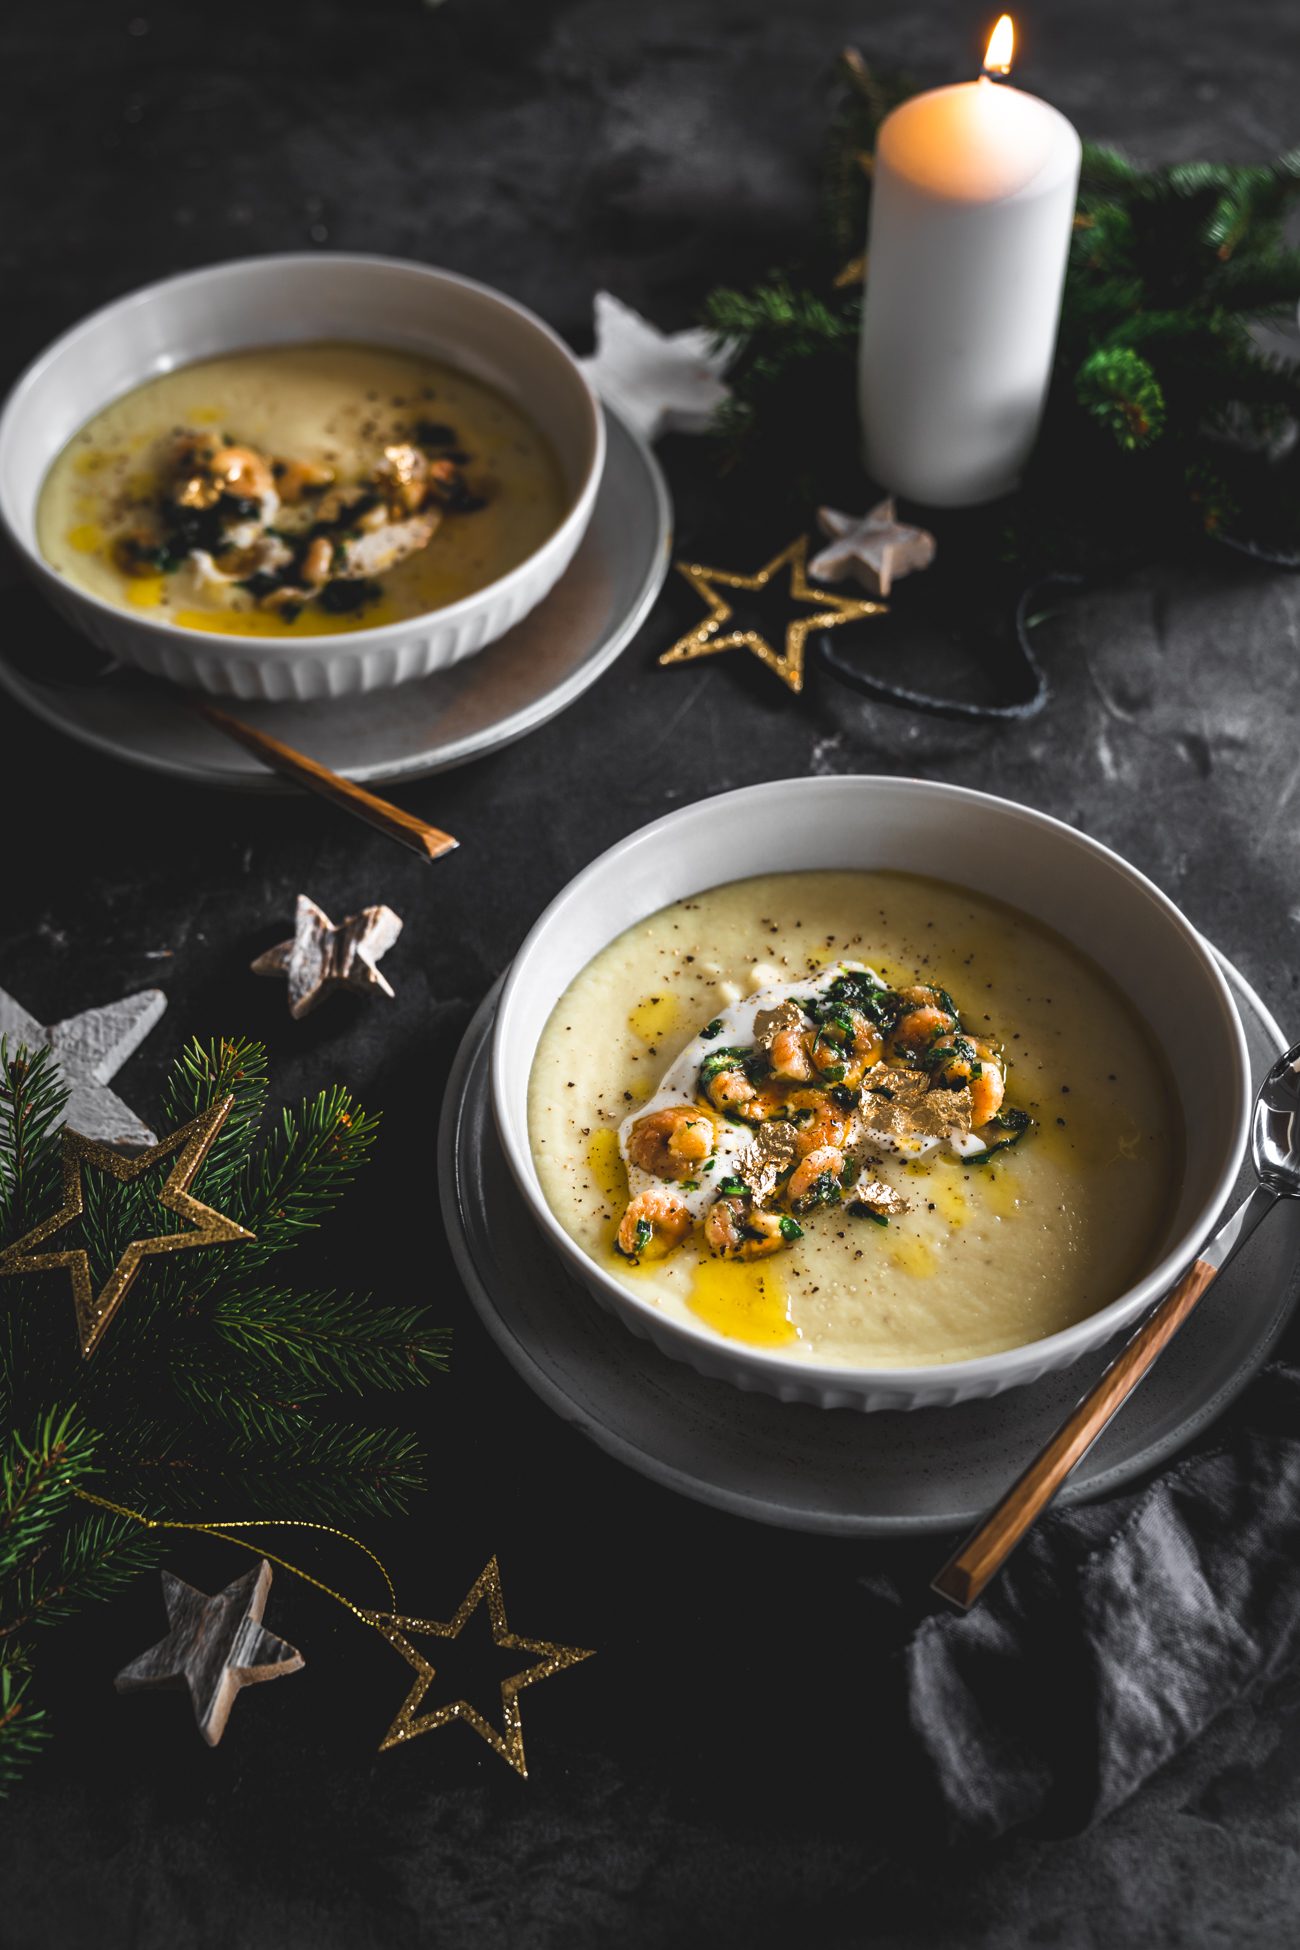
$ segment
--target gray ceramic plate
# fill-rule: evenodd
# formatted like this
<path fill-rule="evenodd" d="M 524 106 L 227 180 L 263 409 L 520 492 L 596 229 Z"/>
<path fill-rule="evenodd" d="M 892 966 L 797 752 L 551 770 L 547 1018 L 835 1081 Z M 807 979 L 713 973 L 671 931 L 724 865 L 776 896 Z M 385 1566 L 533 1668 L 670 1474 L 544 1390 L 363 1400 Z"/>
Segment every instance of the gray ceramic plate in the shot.
<path fill-rule="evenodd" d="M 456 1261 L 481 1318 L 507 1358 L 541 1398 L 603 1449 L 653 1479 L 707 1504 L 788 1528 L 847 1536 L 901 1535 L 961 1529 L 987 1509 L 1028 1462 L 1114 1353 L 1121 1340 L 1037 1384 L 948 1409 L 866 1414 L 777 1402 L 698 1375 L 635 1338 L 572 1283 L 535 1230 L 498 1147 L 488 1097 L 488 1064 L 495 989 L 466 1033 L 447 1092 L 439 1143 L 441 1197 Z M 1061 1501 L 1100 1496 L 1164 1463 L 1214 1420 L 1267 1359 L 1300 1293 L 1300 1205 L 1287 1205 L 1272 1216 L 1194 1316 L 1134 1398 L 1077 1469 Z M 1243 1017 L 1255 1075 L 1260 1076 L 1285 1044 L 1277 1025 L 1238 972 L 1220 956 Z"/>
<path fill-rule="evenodd" d="M 663 477 L 648 447 L 609 411 L 607 463 L 588 531 L 568 571 L 541 605 L 496 644 L 446 671 L 399 687 L 335 701 L 230 704 L 240 716 L 342 774 L 364 783 L 401 782 L 440 772 L 518 739 L 564 709 L 599 676 L 631 639 L 650 610 L 669 566 L 671 504 Z M 139 766 L 186 780 L 243 790 L 292 791 L 240 748 L 193 717 L 160 686 L 123 673 L 98 686 L 61 688 L 36 681 L 0 656 L 0 685 L 42 718 L 83 743 Z"/>

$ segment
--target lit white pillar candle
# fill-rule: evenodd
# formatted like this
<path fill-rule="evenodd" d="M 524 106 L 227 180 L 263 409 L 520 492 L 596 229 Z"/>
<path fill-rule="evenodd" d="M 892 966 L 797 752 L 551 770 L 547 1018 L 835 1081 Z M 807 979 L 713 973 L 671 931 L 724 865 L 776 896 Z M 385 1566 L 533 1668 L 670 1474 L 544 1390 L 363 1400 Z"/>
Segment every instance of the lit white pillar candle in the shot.
<path fill-rule="evenodd" d="M 976 81 L 926 92 L 895 109 L 880 128 L 874 172 L 861 355 L 861 401 L 867 469 L 884 488 L 935 506 L 965 506 L 988 501 L 1014 488 L 1037 434 L 1052 363 L 1081 156 L 1079 136 L 1063 114 L 1037 98 L 989 78 L 1011 68 L 1012 20 L 1003 15 L 990 42 L 984 74 Z"/>

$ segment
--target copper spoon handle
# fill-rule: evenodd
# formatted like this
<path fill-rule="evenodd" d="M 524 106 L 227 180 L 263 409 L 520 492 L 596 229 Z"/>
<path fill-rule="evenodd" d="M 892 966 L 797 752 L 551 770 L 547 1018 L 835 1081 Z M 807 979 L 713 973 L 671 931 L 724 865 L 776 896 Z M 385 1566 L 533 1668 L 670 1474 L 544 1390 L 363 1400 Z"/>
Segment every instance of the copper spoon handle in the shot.
<path fill-rule="evenodd" d="M 1096 1383 L 999 1503 L 967 1539 L 934 1579 L 931 1588 L 959 1608 L 969 1609 L 1099 1435 L 1129 1397 L 1199 1302 L 1221 1268 L 1200 1258 L 1158 1304 Z"/>
<path fill-rule="evenodd" d="M 348 780 L 301 753 L 227 713 L 207 698 L 186 692 L 187 701 L 200 717 L 253 753 L 264 765 L 323 797 L 430 861 L 435 860 L 458 846 L 459 842 L 452 836 Z"/>

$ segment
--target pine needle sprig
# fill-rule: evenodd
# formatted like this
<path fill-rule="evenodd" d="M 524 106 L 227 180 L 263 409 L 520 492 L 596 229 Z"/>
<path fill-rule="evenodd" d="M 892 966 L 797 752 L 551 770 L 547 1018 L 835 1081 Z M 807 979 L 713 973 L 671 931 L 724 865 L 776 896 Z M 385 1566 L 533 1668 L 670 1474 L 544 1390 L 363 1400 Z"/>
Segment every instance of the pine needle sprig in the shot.
<path fill-rule="evenodd" d="M 425 1455 L 411 1430 L 322 1413 L 331 1401 L 423 1385 L 446 1363 L 446 1336 L 419 1307 L 323 1288 L 295 1294 L 277 1283 L 268 1263 L 315 1231 L 371 1155 L 379 1122 L 338 1086 L 288 1111 L 262 1136 L 268 1085 L 265 1051 L 247 1040 L 193 1041 L 178 1057 L 164 1093 L 162 1128 L 174 1131 L 229 1095 L 234 1103 L 194 1182 L 194 1194 L 255 1231 L 256 1241 L 148 1259 L 92 1359 L 79 1354 L 63 1274 L 27 1275 L 0 1288 L 0 1408 L 10 1433 L 0 1439 L 0 1793 L 45 1737 L 46 1721 L 32 1706 L 22 1643 L 29 1630 L 111 1597 L 163 1554 L 168 1534 L 82 1502 L 74 1492 L 85 1487 L 153 1517 L 221 1521 L 291 1518 L 328 1522 L 404 1511 L 424 1483 Z M 59 1122 L 67 1096 L 50 1053 L 0 1049 L 0 1244 L 48 1213 L 60 1187 Z M 76 1236 L 101 1278 L 131 1239 L 179 1227 L 156 1197 L 165 1162 L 127 1184 L 90 1168 L 81 1173 L 85 1208 Z"/>
<path fill-rule="evenodd" d="M 0 1647 L 0 1799 L 6 1794 L 50 1737 L 43 1710 L 33 1707 L 29 1696 L 32 1675 L 25 1656 L 17 1647 Z"/>
<path fill-rule="evenodd" d="M 252 1371 L 270 1375 L 294 1375 L 323 1389 L 362 1393 L 369 1389 L 392 1391 L 421 1384 L 447 1362 L 448 1336 L 444 1330 L 431 1326 L 420 1308 L 380 1307 L 367 1295 L 340 1294 L 331 1290 L 289 1294 L 274 1286 L 224 1293 L 211 1309 L 210 1322 L 216 1338 Z"/>
<path fill-rule="evenodd" d="M 11 1239 L 25 1233 L 46 1209 L 58 1185 L 60 1169 L 59 1131 L 63 1122 L 69 1094 L 50 1048 L 10 1047 L 6 1038 L 0 1038 L 0 1239 Z"/>
<path fill-rule="evenodd" d="M 344 1085 L 336 1085 L 293 1111 L 286 1109 L 269 1142 L 249 1159 L 235 1198 L 236 1215 L 256 1236 L 256 1242 L 240 1254 L 244 1270 L 298 1243 L 305 1231 L 315 1229 L 350 1184 L 372 1148 L 381 1120 L 362 1111 Z"/>
<path fill-rule="evenodd" d="M 106 1454 L 106 1478 L 117 1501 L 179 1517 L 191 1514 L 202 1520 L 252 1520 L 258 1517 L 342 1521 L 404 1513 L 425 1485 L 425 1453 L 412 1431 L 322 1420 L 309 1394 L 292 1401 L 234 1386 L 213 1397 L 194 1393 L 191 1406 L 222 1430 L 219 1453 L 196 1443 L 187 1424 L 156 1424 L 137 1431 L 128 1455 Z"/>
<path fill-rule="evenodd" d="M 0 1582 L 16 1576 L 35 1558 L 66 1511 L 73 1486 L 91 1472 L 94 1462 L 95 1436 L 72 1410 L 51 1409 L 41 1416 L 30 1437 L 12 1429 L 0 1453 Z"/>
<path fill-rule="evenodd" d="M 33 1626 L 59 1623 L 89 1603 L 105 1601 L 119 1594 L 143 1571 L 158 1563 L 166 1548 L 164 1536 L 128 1518 L 91 1509 L 71 1525 L 59 1553 L 48 1553 L 4 1586 L 5 1611 L 0 1616 L 0 1641 Z"/>

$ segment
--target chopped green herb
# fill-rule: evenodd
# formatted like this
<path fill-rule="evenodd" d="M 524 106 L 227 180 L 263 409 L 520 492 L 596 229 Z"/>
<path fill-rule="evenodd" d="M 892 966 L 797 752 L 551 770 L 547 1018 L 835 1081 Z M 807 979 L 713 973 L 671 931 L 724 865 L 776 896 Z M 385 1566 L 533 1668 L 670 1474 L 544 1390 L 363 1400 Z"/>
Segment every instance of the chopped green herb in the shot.
<path fill-rule="evenodd" d="M 723 1026 L 721 1018 L 716 1018 L 706 1025 L 700 1033 L 703 1039 L 711 1039 L 720 1034 Z"/>
<path fill-rule="evenodd" d="M 779 1226 L 782 1236 L 788 1243 L 804 1236 L 803 1229 L 794 1218 L 787 1215 L 782 1215 L 779 1220 Z"/>
<path fill-rule="evenodd" d="M 734 1196 L 748 1196 L 749 1188 L 743 1179 L 736 1176 L 729 1176 L 719 1182 L 718 1189 L 719 1196 L 727 1197 Z"/>

